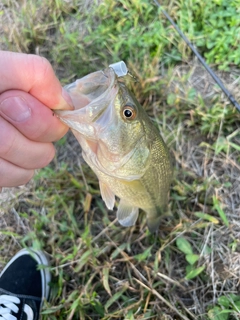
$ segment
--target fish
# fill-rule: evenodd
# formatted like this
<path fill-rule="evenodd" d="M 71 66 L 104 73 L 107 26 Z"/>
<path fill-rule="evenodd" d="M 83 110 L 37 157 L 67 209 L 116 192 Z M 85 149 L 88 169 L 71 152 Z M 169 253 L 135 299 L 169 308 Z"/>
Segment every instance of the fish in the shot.
<path fill-rule="evenodd" d="M 122 226 L 129 227 L 136 223 L 140 209 L 146 212 L 147 225 L 152 234 L 159 228 L 161 216 L 166 212 L 168 205 L 168 197 L 173 171 L 170 153 L 159 131 L 150 119 L 146 112 L 126 86 L 125 81 L 125 76 L 120 76 L 114 67 L 110 67 L 89 74 L 64 87 L 73 101 L 74 110 L 57 110 L 56 114 L 62 122 L 69 126 L 82 148 L 82 156 L 86 162 L 95 173 L 99 181 L 101 197 L 109 210 L 113 210 L 115 203 L 115 197 L 119 198 L 119 203 L 117 209 L 117 219 Z"/>

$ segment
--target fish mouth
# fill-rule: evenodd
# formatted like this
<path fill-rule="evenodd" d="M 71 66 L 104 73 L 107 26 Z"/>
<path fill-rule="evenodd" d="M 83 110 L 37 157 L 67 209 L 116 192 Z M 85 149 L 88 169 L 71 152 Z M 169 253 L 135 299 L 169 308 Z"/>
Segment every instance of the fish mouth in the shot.
<path fill-rule="evenodd" d="M 83 108 L 93 102 L 100 102 L 104 98 L 105 100 L 109 93 L 115 84 L 116 76 L 112 69 L 110 67 L 104 71 L 98 71 L 90 74 L 64 87 L 64 88 L 69 94 L 73 102 L 74 110 L 78 110 Z"/>
<path fill-rule="evenodd" d="M 96 123 L 97 119 L 101 118 L 107 108 L 114 103 L 115 98 L 118 92 L 119 87 L 117 84 L 117 76 L 111 68 L 109 68 L 104 71 L 98 71 L 90 74 L 64 87 L 69 94 L 73 102 L 74 110 L 56 110 L 55 112 L 61 121 L 68 125 L 72 129 L 74 129 L 81 133 L 81 126 L 85 126 L 87 124 L 92 126 Z"/>

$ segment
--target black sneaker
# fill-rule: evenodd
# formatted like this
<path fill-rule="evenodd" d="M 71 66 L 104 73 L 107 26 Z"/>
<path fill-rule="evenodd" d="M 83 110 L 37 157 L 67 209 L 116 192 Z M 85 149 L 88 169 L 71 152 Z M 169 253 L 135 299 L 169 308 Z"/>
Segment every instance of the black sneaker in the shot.
<path fill-rule="evenodd" d="M 48 266 L 48 260 L 42 251 L 38 251 L 23 249 L 14 256 L 4 268 L 0 275 L 0 320 L 35 320 L 39 319 L 39 316 L 44 299 L 48 299 L 50 289 L 48 285 L 51 277 L 48 268 L 42 268 L 38 269 L 38 264 Z"/>

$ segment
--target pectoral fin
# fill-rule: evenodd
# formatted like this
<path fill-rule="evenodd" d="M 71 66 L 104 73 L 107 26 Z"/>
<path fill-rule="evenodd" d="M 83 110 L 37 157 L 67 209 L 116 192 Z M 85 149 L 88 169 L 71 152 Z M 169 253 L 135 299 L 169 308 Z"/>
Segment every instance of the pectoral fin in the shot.
<path fill-rule="evenodd" d="M 109 210 L 113 210 L 114 205 L 115 201 L 115 195 L 108 186 L 104 183 L 100 181 L 99 182 L 100 189 L 101 195 L 101 196 L 106 205 Z"/>
<path fill-rule="evenodd" d="M 133 226 L 138 218 L 139 210 L 137 207 L 130 206 L 128 203 L 124 202 L 124 200 L 120 200 L 120 201 L 117 212 L 117 216 L 118 220 L 121 225 L 126 227 Z"/>

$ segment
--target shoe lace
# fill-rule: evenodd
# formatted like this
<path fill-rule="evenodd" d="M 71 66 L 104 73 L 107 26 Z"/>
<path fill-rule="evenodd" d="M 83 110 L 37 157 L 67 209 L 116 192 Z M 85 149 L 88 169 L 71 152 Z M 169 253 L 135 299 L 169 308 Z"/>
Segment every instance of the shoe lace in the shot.
<path fill-rule="evenodd" d="M 17 318 L 11 314 L 12 312 L 17 313 L 19 309 L 17 305 L 15 305 L 20 303 L 20 299 L 16 297 L 8 295 L 1 295 L 0 298 L 0 320 L 16 320 Z"/>
<path fill-rule="evenodd" d="M 8 295 L 0 295 L 0 320 L 17 320 L 17 316 L 16 318 L 13 314 L 12 316 L 12 312 L 17 313 L 18 313 L 19 309 L 19 307 L 15 304 L 20 304 L 20 299 L 14 296 Z M 25 313 L 27 320 L 33 320 L 34 318 L 34 314 L 32 309 L 29 305 L 25 304 L 23 310 L 24 314 Z"/>

